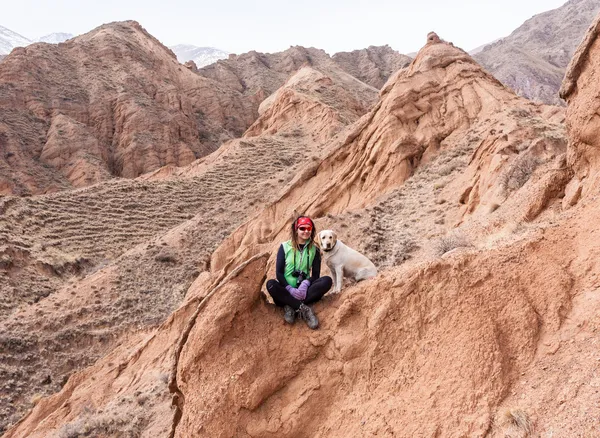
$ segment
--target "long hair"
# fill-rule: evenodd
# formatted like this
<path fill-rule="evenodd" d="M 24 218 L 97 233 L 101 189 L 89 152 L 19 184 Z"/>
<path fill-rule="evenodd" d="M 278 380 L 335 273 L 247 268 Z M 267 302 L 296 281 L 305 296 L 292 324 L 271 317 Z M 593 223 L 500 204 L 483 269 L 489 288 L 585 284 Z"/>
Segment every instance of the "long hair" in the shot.
<path fill-rule="evenodd" d="M 295 226 L 298 220 L 299 219 L 305 217 L 309 219 L 312 225 L 312 229 L 308 248 L 309 250 L 311 246 L 315 246 L 319 251 L 321 249 L 315 239 L 316 234 L 316 227 L 313 220 L 309 217 L 304 215 L 294 215 L 295 217 L 291 224 L 291 240 L 293 248 L 298 251 L 300 250 L 298 241 L 296 228 Z"/>

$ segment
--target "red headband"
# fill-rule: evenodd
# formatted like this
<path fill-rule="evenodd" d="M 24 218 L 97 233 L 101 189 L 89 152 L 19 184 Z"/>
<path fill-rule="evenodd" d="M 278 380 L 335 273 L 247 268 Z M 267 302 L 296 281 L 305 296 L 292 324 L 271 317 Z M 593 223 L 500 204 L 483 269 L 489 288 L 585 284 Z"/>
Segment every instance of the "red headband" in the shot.
<path fill-rule="evenodd" d="M 300 217 L 296 220 L 295 227 L 296 231 L 301 225 L 307 225 L 313 228 L 313 224 L 311 219 L 308 217 L 303 216 L 301 217 Z"/>

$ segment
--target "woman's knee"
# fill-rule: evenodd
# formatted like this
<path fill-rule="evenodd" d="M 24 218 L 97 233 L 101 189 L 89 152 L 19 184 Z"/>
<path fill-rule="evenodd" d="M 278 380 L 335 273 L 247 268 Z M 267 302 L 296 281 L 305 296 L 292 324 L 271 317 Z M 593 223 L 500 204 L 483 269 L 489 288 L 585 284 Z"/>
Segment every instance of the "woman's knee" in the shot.
<path fill-rule="evenodd" d="M 328 290 L 332 287 L 333 283 L 332 278 L 328 276 L 323 276 L 321 278 L 323 286 L 324 287 Z"/>
<path fill-rule="evenodd" d="M 277 280 L 272 279 L 267 281 L 266 286 L 267 290 L 270 292 L 275 288 L 278 282 L 277 281 Z"/>
<path fill-rule="evenodd" d="M 272 296 L 277 293 L 277 286 L 279 286 L 279 282 L 276 280 L 270 280 L 268 281 L 267 282 L 267 292 Z"/>

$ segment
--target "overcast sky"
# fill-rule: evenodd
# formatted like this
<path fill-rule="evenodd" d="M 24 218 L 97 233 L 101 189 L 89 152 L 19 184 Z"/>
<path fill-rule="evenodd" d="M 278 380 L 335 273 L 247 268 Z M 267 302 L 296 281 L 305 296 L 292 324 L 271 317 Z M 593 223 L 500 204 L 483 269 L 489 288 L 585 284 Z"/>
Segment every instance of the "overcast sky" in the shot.
<path fill-rule="evenodd" d="M 330 54 L 364 48 L 370 45 L 388 45 L 402 53 L 415 52 L 424 45 L 427 32 L 434 30 L 442 38 L 468 51 L 507 35 L 533 15 L 562 6 L 566 0 L 430 0 L 332 0 L 297 0 L 292 2 L 283 0 L 234 1 L 131 0 L 105 0 L 101 1 L 71 0 L 4 0 L 0 6 L 0 24 L 30 39 L 56 32 L 79 34 L 85 33 L 104 23 L 132 19 L 136 20 L 164 44 L 173 45 L 181 43 L 214 47 L 233 53 L 241 53 L 253 50 L 264 52 L 282 51 L 293 45 L 321 48 Z"/>

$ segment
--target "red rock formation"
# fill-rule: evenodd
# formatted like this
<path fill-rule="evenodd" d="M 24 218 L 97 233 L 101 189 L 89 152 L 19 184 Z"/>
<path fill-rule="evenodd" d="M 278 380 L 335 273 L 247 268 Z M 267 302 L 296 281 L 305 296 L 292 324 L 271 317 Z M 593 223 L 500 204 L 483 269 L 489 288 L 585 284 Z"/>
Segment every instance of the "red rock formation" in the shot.
<path fill-rule="evenodd" d="M 47 436 L 54 433 L 90 431 L 99 434 L 152 433 L 156 436 L 338 436 L 380 435 L 411 436 L 437 434 L 445 436 L 484 435 L 502 428 L 497 408 L 533 360 L 541 334 L 557 334 L 587 271 L 582 263 L 589 253 L 590 232 L 568 237 L 570 226 L 580 226 L 586 219 L 582 216 L 499 250 L 462 252 L 408 269 L 396 268 L 316 305 L 323 325 L 316 333 L 299 326 L 284 326 L 277 309 L 261 300 L 260 287 L 264 279 L 266 256 L 261 255 L 235 269 L 228 277 L 202 278 L 191 287 L 188 301 L 156 331 L 134 345 L 125 345 L 92 367 L 72 377 L 60 393 L 39 403 L 27 417 L 6 433 L 6 438 Z M 167 390 L 175 397 L 176 411 L 169 413 L 170 399 Z M 169 390 L 163 383 L 170 369 Z M 534 251 L 537 257 L 526 257 Z"/>
<path fill-rule="evenodd" d="M 199 74 L 203 76 L 214 80 L 231 88 L 248 95 L 263 95 L 257 99 L 258 103 L 281 87 L 289 77 L 293 73 L 305 65 L 321 68 L 334 65 L 329 56 L 322 50 L 295 46 L 283 52 L 271 54 L 260 53 L 253 51 L 239 55 L 231 54 L 227 60 L 220 60 L 215 63 L 199 69 Z"/>
<path fill-rule="evenodd" d="M 198 75 L 180 65 L 171 51 L 150 35 L 136 21 L 105 25 L 60 45 L 36 44 L 16 50 L 2 62 L 0 69 L 0 106 L 6 109 L 0 122 L 0 193 L 37 193 L 72 187 L 79 187 L 115 176 L 134 177 L 168 164 L 185 165 L 216 149 L 223 140 L 240 135 L 254 121 L 250 104 L 237 93 Z"/>
<path fill-rule="evenodd" d="M 198 68 L 194 61 L 192 60 L 185 62 L 184 66 L 189 69 L 193 72 L 196 73 L 198 72 Z"/>
<path fill-rule="evenodd" d="M 600 16 L 598 16 L 591 25 L 570 63 L 560 91 L 562 98 L 568 102 L 567 117 L 567 127 L 570 137 L 568 163 L 575 173 L 575 177 L 569 185 L 565 201 L 570 205 L 575 204 L 581 195 L 585 196 L 591 193 L 595 193 L 599 182 L 600 158 L 600 117 L 598 113 L 600 105 L 598 101 L 598 85 L 597 76 L 600 69 Z"/>
<path fill-rule="evenodd" d="M 332 58 L 342 69 L 364 82 L 378 89 L 384 85 L 392 74 L 408 65 L 412 61 L 410 57 L 401 54 L 386 45 L 381 47 L 369 46 L 367 49 L 357 50 L 350 52 L 341 52 L 334 54 Z"/>
<path fill-rule="evenodd" d="M 354 122 L 367 111 L 377 98 L 376 91 L 355 80 L 342 72 L 331 72 L 330 77 L 310 67 L 303 67 L 287 81 L 285 85 L 262 102 L 259 108 L 259 119 L 245 132 L 244 137 L 253 137 L 264 134 L 272 135 L 281 132 L 288 132 L 283 135 L 306 135 L 310 133 L 314 139 L 324 142 L 329 140 L 344 127 Z"/>
<path fill-rule="evenodd" d="M 223 84 L 248 96 L 253 103 L 256 118 L 265 111 L 262 101 L 272 95 L 288 81 L 290 77 L 303 67 L 310 67 L 329 77 L 340 86 L 345 87 L 354 100 L 358 101 L 358 106 L 363 107 L 362 114 L 376 101 L 376 93 L 373 87 L 357 80 L 348 70 L 334 62 L 323 50 L 295 46 L 283 52 L 271 54 L 260 53 L 253 51 L 240 55 L 230 55 L 229 58 L 199 69 L 199 74 Z M 263 109 L 259 109 L 260 104 Z"/>
<path fill-rule="evenodd" d="M 274 125 L 260 135 L 227 142 L 212 154 L 185 167 L 166 166 L 137 180 L 121 180 L 80 190 L 26 198 L 8 198 L 0 203 L 0 259 L 6 261 L 7 273 L 0 273 L 0 289 L 7 292 L 0 297 L 0 329 L 20 339 L 18 343 L 0 341 L 0 349 L 6 346 L 5 354 L 0 361 L 0 374 L 20 383 L 18 388 L 0 389 L 0 425 L 18 419 L 34 394 L 46 394 L 59 389 L 65 376 L 105 355 L 133 327 L 146 327 L 164 319 L 179 302 L 191 276 L 206 269 L 211 252 L 223 238 L 266 203 L 275 199 L 282 186 L 323 152 L 321 147 L 332 135 L 367 111 L 354 96 L 359 95 L 375 100 L 378 92 L 341 71 L 332 71 L 328 76 L 307 67 L 287 85 L 304 103 L 272 119 Z M 152 236 L 164 233 L 177 226 L 176 236 L 168 239 L 175 246 L 167 248 L 160 243 L 148 243 Z M 11 365 L 29 355 L 30 350 L 49 349 L 60 353 L 59 361 L 53 354 L 35 354 L 17 371 Z M 81 129 L 81 125 L 61 115 L 54 130 Z M 49 156 L 59 166 L 68 158 L 81 167 L 79 151 L 73 150 L 71 155 Z M 49 320 L 38 317 L 54 310 L 55 306 L 64 309 L 60 316 Z M 77 298 L 66 284 L 74 275 L 77 280 Z M 80 278 L 107 265 L 107 274 Z M 67 333 L 78 333 L 78 339 L 87 338 L 86 344 L 74 341 Z M 49 374 L 52 383 L 41 384 Z M 28 308 L 26 316 L 16 311 Z M 107 326 L 111 326 L 110 336 L 106 336 Z"/>
<path fill-rule="evenodd" d="M 295 182 L 295 187 L 251 222 L 237 230 L 213 256 L 212 268 L 218 270 L 231 263 L 235 265 L 252 254 L 244 251 L 261 251 L 261 244 L 278 241 L 293 210 L 297 209 L 317 217 L 327 214 L 337 214 L 350 209 L 364 208 L 376 199 L 400 187 L 421 163 L 427 163 L 439 152 L 462 148 L 468 143 L 480 144 L 469 169 L 449 191 L 460 194 L 457 201 L 464 205 L 462 215 L 473 214 L 482 206 L 487 210 L 492 203 L 499 204 L 508 199 L 502 178 L 508 167 L 528 154 L 536 157 L 540 150 L 544 152 L 543 161 L 550 162 L 567 149 L 563 127 L 548 120 L 552 115 L 562 121 L 559 109 L 539 106 L 516 96 L 486 72 L 465 52 L 441 40 L 433 33 L 428 36 L 427 45 L 419 52 L 409 67 L 396 73 L 380 91 L 380 100 L 371 111 L 344 132 L 344 137 L 322 162 L 311 165 Z M 548 203 L 548 199 L 559 196 L 566 183 L 564 175 L 557 170 L 558 188 L 549 189 L 544 204 L 526 214 L 532 220 Z M 534 172 L 532 168 L 522 183 Z"/>

